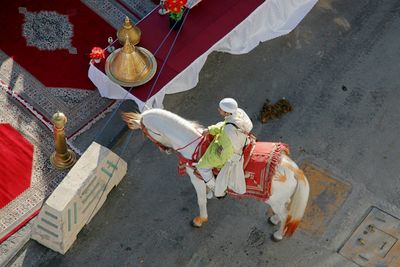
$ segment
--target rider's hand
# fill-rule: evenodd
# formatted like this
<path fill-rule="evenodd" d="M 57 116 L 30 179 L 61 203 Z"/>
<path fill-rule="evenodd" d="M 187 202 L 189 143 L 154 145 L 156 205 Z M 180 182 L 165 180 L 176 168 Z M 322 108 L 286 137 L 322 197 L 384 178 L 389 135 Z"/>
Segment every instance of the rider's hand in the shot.
<path fill-rule="evenodd" d="M 221 156 L 223 149 L 223 148 L 220 144 L 217 149 L 217 151 L 216 151 L 218 156 Z"/>
<path fill-rule="evenodd" d="M 205 136 L 209 134 L 208 128 L 207 128 L 203 130 L 202 135 Z"/>

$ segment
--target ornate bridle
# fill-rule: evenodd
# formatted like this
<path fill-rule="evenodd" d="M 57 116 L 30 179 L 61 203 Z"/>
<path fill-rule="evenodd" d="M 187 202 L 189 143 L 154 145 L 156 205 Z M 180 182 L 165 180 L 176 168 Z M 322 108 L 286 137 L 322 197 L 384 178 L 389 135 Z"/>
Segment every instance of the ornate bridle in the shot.
<path fill-rule="evenodd" d="M 192 167 L 194 162 L 195 164 L 201 156 L 197 154 L 199 154 L 200 148 L 206 140 L 207 139 L 205 136 L 201 135 L 195 139 L 184 146 L 176 149 L 171 148 L 166 146 L 162 144 L 153 137 L 150 135 L 149 131 L 157 135 L 161 135 L 147 128 L 143 123 L 141 119 L 140 121 L 140 126 L 143 133 L 148 138 L 163 151 L 167 151 L 170 150 L 175 151 L 177 156 L 179 160 L 179 172 L 181 175 L 182 166 L 186 165 Z M 189 146 L 195 142 L 200 139 L 202 139 L 197 145 L 192 155 L 191 159 L 188 159 L 182 156 L 183 155 L 179 152 Z"/>

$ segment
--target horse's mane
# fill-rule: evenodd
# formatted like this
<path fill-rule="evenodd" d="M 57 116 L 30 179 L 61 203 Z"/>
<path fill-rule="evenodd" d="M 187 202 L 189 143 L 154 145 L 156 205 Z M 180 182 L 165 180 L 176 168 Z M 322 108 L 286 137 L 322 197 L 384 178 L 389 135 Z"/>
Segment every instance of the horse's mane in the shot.
<path fill-rule="evenodd" d="M 195 121 L 190 121 L 183 118 L 176 114 L 166 110 L 162 109 L 155 108 L 153 109 L 147 110 L 142 113 L 142 117 L 144 118 L 149 116 L 153 116 L 162 117 L 168 120 L 170 124 L 175 124 L 178 126 L 184 126 L 184 127 L 194 131 L 194 132 L 198 133 L 197 129 L 200 129 L 199 130 L 204 128 L 202 125 Z"/>

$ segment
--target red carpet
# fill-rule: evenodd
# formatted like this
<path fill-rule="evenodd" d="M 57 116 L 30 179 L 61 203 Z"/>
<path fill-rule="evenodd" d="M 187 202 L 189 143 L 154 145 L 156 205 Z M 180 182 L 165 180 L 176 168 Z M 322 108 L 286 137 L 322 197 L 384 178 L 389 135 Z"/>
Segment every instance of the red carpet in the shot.
<path fill-rule="evenodd" d="M 33 159 L 33 145 L 28 141 L 16 130 L 8 124 L 0 124 L 0 168 L 1 172 L 0 179 L 0 208 L 2 208 L 28 188 L 30 188 Z"/>
<path fill-rule="evenodd" d="M 38 1 L 18 0 L 4 3 L 0 10 L 0 28 L 1 33 L 0 48 L 45 85 L 49 87 L 60 87 L 90 89 L 96 89 L 87 76 L 87 72 L 91 48 L 95 46 L 101 46 L 106 43 L 109 36 L 115 36 L 116 30 L 78 0 L 42 0 Z M 29 32 L 30 27 L 37 29 L 41 27 L 41 34 Z M 34 37 L 29 40 L 22 36 L 24 31 Z M 45 44 L 46 40 L 59 48 L 56 49 Z M 48 13 L 38 13 L 44 10 Z M 25 30 L 23 24 L 26 19 Z"/>

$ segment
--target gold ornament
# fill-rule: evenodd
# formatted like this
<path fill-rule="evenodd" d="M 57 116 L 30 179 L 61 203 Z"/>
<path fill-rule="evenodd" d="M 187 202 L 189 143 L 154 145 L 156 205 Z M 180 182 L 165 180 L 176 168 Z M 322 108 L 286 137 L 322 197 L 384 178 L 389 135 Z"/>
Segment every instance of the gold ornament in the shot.
<path fill-rule="evenodd" d="M 146 49 L 141 47 L 135 46 L 131 44 L 129 38 L 125 38 L 125 43 L 123 48 L 118 49 L 108 56 L 105 67 L 106 73 L 109 78 L 120 85 L 128 87 L 137 86 L 148 82 L 155 74 L 157 67 L 156 61 L 153 55 Z"/>
<path fill-rule="evenodd" d="M 55 144 L 55 152 L 51 155 L 50 160 L 52 165 L 56 168 L 61 170 L 69 168 L 73 166 L 76 162 L 76 157 L 75 153 L 71 150 L 67 148 L 64 127 L 67 122 L 67 118 L 62 112 L 58 112 L 54 114 L 52 118 L 54 134 Z"/>
<path fill-rule="evenodd" d="M 117 32 L 117 37 L 122 46 L 123 44 L 124 46 L 127 35 L 131 45 L 137 45 L 140 41 L 141 34 L 141 30 L 137 27 L 133 25 L 129 18 L 126 15 L 123 25 Z"/>

